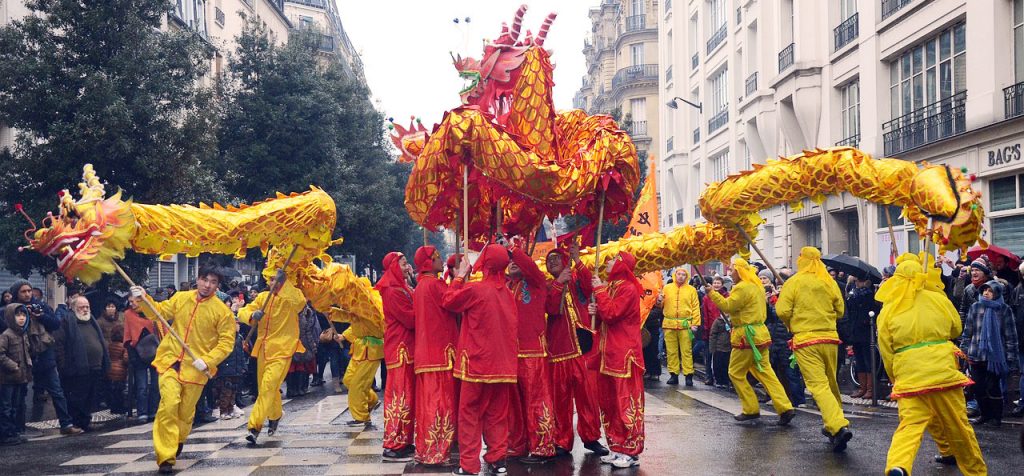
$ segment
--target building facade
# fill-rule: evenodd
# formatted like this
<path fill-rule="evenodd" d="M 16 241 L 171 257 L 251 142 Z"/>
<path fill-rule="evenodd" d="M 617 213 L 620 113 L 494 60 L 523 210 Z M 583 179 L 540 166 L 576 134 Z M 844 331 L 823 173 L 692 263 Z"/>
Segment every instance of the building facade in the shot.
<path fill-rule="evenodd" d="M 661 82 L 662 141 L 659 145 L 660 157 L 661 222 L 665 229 L 701 220 L 697 200 L 705 185 L 768 159 L 816 147 L 850 144 L 874 156 L 965 167 L 979 178 L 975 185 L 986 199 L 986 240 L 1024 254 L 1024 165 L 1020 153 L 1024 132 L 1024 18 L 1023 0 L 964 1 L 956 0 L 664 0 L 658 16 L 662 65 L 676 71 Z M 845 194 L 829 197 L 820 206 L 807 200 L 799 212 L 783 205 L 764 211 L 758 243 L 774 264 L 791 264 L 802 246 L 816 246 L 824 252 L 857 255 L 877 265 L 888 265 L 890 240 L 888 225 L 892 223 L 899 252 L 919 250 L 919 237 L 901 217 L 899 208 L 887 209 Z M 681 105 L 676 109 L 663 105 L 677 97 L 703 106 L 699 109 Z"/>
<path fill-rule="evenodd" d="M 592 114 L 618 114 L 621 124 L 630 134 L 641 155 L 656 153 L 659 134 L 659 108 L 658 23 L 656 15 L 658 2 L 654 0 L 603 0 L 598 7 L 592 8 L 589 13 L 592 24 L 592 36 L 584 42 L 587 72 L 574 98 L 574 107 Z"/>

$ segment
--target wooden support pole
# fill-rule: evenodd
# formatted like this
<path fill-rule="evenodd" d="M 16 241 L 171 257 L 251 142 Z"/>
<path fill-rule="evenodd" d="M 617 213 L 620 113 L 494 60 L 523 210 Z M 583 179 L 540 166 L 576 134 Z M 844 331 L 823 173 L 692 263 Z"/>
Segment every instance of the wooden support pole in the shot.
<path fill-rule="evenodd" d="M 743 228 L 738 225 L 735 225 L 736 229 L 740 232 L 747 242 L 754 250 L 773 274 L 778 282 L 784 282 L 781 276 L 778 272 L 772 265 L 763 253 L 752 240 L 748 233 Z"/>

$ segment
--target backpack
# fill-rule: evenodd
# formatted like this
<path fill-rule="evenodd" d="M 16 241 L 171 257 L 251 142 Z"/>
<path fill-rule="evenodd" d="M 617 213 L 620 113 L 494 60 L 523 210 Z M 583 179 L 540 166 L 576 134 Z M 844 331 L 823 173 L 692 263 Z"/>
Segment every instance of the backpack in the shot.
<path fill-rule="evenodd" d="M 148 329 L 143 329 L 137 342 L 130 350 L 134 353 L 135 360 L 148 365 L 154 360 L 160 341 L 156 335 L 149 332 Z"/>

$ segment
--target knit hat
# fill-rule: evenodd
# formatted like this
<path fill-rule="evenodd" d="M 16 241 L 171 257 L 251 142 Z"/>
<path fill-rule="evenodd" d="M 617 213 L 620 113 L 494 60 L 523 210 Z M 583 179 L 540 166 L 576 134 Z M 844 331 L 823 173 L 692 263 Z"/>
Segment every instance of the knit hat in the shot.
<path fill-rule="evenodd" d="M 766 269 L 762 270 L 758 272 L 758 277 L 761 278 L 765 279 L 772 280 L 773 276 L 770 270 Z"/>
<path fill-rule="evenodd" d="M 973 261 L 970 265 L 971 268 L 977 269 L 981 271 L 987 275 L 993 275 L 988 261 L 983 255 Z"/>

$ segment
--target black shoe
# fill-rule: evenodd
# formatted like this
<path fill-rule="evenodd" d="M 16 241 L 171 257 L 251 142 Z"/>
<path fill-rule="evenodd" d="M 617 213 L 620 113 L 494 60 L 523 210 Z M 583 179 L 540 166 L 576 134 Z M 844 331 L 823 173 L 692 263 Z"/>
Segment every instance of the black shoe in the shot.
<path fill-rule="evenodd" d="M 852 431 L 847 427 L 843 427 L 832 437 L 832 451 L 835 453 L 840 453 L 845 451 L 848 442 L 852 439 L 853 435 Z"/>
<path fill-rule="evenodd" d="M 737 415 L 734 415 L 734 419 L 741 422 L 745 421 L 754 420 L 760 418 L 760 413 L 754 414 L 748 414 L 742 413 Z"/>
<path fill-rule="evenodd" d="M 1010 412 L 1010 416 L 1013 417 L 1020 417 L 1024 416 L 1024 403 L 1021 404 L 1016 407 Z"/>
<path fill-rule="evenodd" d="M 609 454 L 608 448 L 603 445 L 598 441 L 584 442 L 584 448 L 599 456 L 605 456 Z M 567 451 L 559 447 L 563 451 Z"/>
<path fill-rule="evenodd" d="M 249 444 L 255 446 L 257 443 L 257 441 L 260 431 L 261 430 L 249 428 L 245 438 L 249 443 Z"/>
<path fill-rule="evenodd" d="M 174 464 L 165 462 L 166 463 L 161 463 L 159 466 L 158 473 L 163 474 L 171 474 L 175 471 L 173 469 L 173 465 Z"/>
<path fill-rule="evenodd" d="M 280 419 L 276 419 L 278 420 L 269 420 L 268 424 L 268 428 L 267 432 L 268 436 L 273 436 L 277 430 Z"/>
<path fill-rule="evenodd" d="M 383 451 L 382 460 L 390 462 L 405 462 L 412 461 L 415 453 L 415 447 L 412 445 L 408 445 L 400 450 L 393 450 L 387 449 Z"/>
<path fill-rule="evenodd" d="M 934 462 L 945 465 L 954 466 L 957 464 L 955 455 L 944 455 L 938 454 L 933 457 Z"/>
<path fill-rule="evenodd" d="M 796 415 L 796 411 L 794 409 L 790 409 L 780 414 L 779 419 L 777 423 L 778 426 L 788 426 L 793 419 Z"/>
<path fill-rule="evenodd" d="M 909 473 L 904 469 L 899 467 L 895 467 L 891 469 L 886 473 L 886 476 L 909 476 Z"/>
<path fill-rule="evenodd" d="M 571 456 L 571 452 L 559 446 L 556 446 L 555 453 L 555 457 L 560 457 Z M 599 442 L 591 442 L 599 446 L 603 449 Z M 604 450 L 606 453 L 607 451 L 605 448 Z"/>
<path fill-rule="evenodd" d="M 454 475 L 477 475 L 478 473 L 469 472 L 465 470 L 460 467 L 458 467 L 451 473 Z"/>
<path fill-rule="evenodd" d="M 351 427 L 360 426 L 364 426 L 370 423 L 370 421 L 365 421 L 357 420 L 353 419 L 346 422 L 346 425 Z"/>
<path fill-rule="evenodd" d="M 974 419 L 968 420 L 973 424 L 977 426 L 981 426 L 987 424 L 992 426 L 997 427 L 1001 426 L 1001 419 L 984 416 L 979 417 Z"/>
<path fill-rule="evenodd" d="M 180 456 L 183 450 L 183 443 L 179 443 L 177 449 L 175 456 L 178 457 Z"/>
<path fill-rule="evenodd" d="M 213 415 L 209 413 L 206 413 L 198 415 L 196 419 L 201 423 L 209 423 L 219 421 L 219 419 L 212 416 Z"/>
<path fill-rule="evenodd" d="M 492 470 L 494 474 L 507 474 L 508 470 L 506 465 L 506 461 L 503 459 L 491 465 L 492 466 Z"/>
<path fill-rule="evenodd" d="M 310 384 L 311 387 L 316 387 L 321 386 L 324 384 L 324 380 L 321 378 L 314 377 L 311 383 Z"/>
<path fill-rule="evenodd" d="M 670 377 L 666 383 L 669 385 L 678 385 L 679 381 L 678 379 L 678 375 L 673 373 L 670 373 Z"/>
<path fill-rule="evenodd" d="M 685 386 L 688 387 L 693 387 L 693 378 L 692 374 L 685 376 Z"/>
<path fill-rule="evenodd" d="M 518 460 L 521 463 L 530 465 L 534 465 L 543 464 L 551 460 L 553 457 L 536 456 L 536 455 L 529 454 L 529 455 L 523 457 L 519 457 Z"/>
<path fill-rule="evenodd" d="M 968 417 L 971 418 L 978 417 L 981 413 L 979 409 L 975 408 L 967 408 L 966 412 Z"/>

